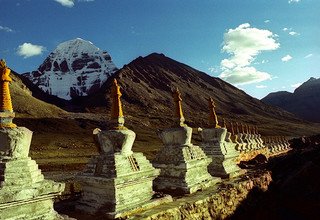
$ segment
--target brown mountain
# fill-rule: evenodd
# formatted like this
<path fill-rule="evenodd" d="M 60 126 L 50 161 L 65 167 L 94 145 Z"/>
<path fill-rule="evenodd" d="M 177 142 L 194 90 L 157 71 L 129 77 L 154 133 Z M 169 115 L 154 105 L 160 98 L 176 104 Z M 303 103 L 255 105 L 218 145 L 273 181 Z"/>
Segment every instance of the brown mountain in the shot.
<path fill-rule="evenodd" d="M 77 102 L 83 105 L 88 111 L 97 112 L 105 112 L 110 109 L 110 101 L 108 96 L 113 78 L 117 78 L 122 88 L 124 109 L 128 121 L 127 125 L 143 130 L 154 130 L 172 125 L 172 113 L 173 105 L 171 93 L 173 88 L 178 87 L 182 94 L 184 115 L 189 125 L 193 127 L 202 127 L 207 125 L 208 110 L 207 98 L 212 97 L 216 103 L 216 108 L 219 118 L 223 117 L 229 120 L 243 122 L 258 125 L 264 134 L 275 134 L 300 135 L 316 133 L 320 133 L 320 128 L 312 124 L 299 119 L 292 114 L 277 107 L 273 107 L 262 102 L 248 95 L 244 92 L 218 78 L 212 77 L 191 67 L 160 54 L 153 53 L 145 57 L 139 57 L 115 73 L 103 86 L 99 93 L 87 98 L 77 100 Z"/>
<path fill-rule="evenodd" d="M 271 105 L 277 106 L 286 110 L 294 114 L 303 119 L 316 122 L 320 122 L 320 116 L 319 112 L 320 106 L 320 78 L 318 79 L 312 77 L 307 81 L 300 86 L 292 93 L 283 91 L 271 93 L 262 99 L 262 101 Z"/>

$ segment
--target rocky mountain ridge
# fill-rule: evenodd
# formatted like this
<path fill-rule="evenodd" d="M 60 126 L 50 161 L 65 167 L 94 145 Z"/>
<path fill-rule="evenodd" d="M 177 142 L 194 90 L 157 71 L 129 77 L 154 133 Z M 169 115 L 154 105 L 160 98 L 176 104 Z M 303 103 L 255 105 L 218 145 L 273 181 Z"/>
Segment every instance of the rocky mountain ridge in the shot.
<path fill-rule="evenodd" d="M 27 78 L 42 90 L 50 95 L 54 95 L 65 100 L 69 100 L 75 97 L 88 95 L 98 90 L 101 86 L 117 69 L 110 56 L 107 52 L 101 50 L 95 46 L 90 41 L 86 41 L 80 38 L 76 38 L 59 44 L 55 50 L 49 54 L 49 55 L 39 67 L 36 71 L 25 73 L 22 75 Z"/>
<path fill-rule="evenodd" d="M 271 93 L 262 99 L 263 102 L 282 108 L 294 114 L 303 119 L 316 122 L 320 122 L 320 116 L 319 112 L 320 106 L 320 78 L 318 79 L 311 77 L 311 78 L 295 89 L 293 93 L 282 91 Z"/>
<path fill-rule="evenodd" d="M 174 60 L 162 54 L 153 53 L 145 57 L 139 57 L 123 67 L 107 80 L 99 92 L 94 95 L 89 96 L 79 101 L 79 105 L 83 105 L 89 112 L 108 112 L 111 104 L 109 94 L 112 81 L 115 77 L 121 86 L 122 96 L 125 114 L 130 123 L 135 127 L 139 126 L 143 129 L 152 129 L 168 127 L 174 124 L 172 117 L 173 112 L 172 89 L 178 87 L 182 94 L 184 115 L 189 125 L 193 127 L 204 127 L 208 126 L 208 98 L 212 97 L 216 103 L 216 111 L 222 124 L 222 117 L 228 120 L 243 122 L 258 125 L 266 134 L 277 133 L 288 134 L 293 133 L 297 134 L 312 133 L 311 127 L 306 130 L 307 123 L 299 119 L 292 114 L 279 108 L 268 105 L 248 95 L 244 92 L 218 78 L 210 76 L 189 66 Z"/>

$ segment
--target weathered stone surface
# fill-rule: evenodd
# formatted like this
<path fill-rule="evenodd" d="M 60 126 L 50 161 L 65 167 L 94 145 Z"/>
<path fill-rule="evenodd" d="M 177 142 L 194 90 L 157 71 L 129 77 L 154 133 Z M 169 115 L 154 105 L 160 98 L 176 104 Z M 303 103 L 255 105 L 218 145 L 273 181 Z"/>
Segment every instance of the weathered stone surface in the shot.
<path fill-rule="evenodd" d="M 269 185 L 272 180 L 270 172 L 264 172 L 259 174 L 250 174 L 229 181 L 225 181 L 217 187 L 212 187 L 178 199 L 171 203 L 164 204 L 154 208 L 151 210 L 144 211 L 130 217 L 127 219 L 162 220 L 173 219 L 177 220 L 212 219 L 225 219 L 233 214 L 237 208 L 247 197 L 253 188 L 257 188 L 263 191 L 267 190 Z"/>
<path fill-rule="evenodd" d="M 98 140 L 99 145 L 102 151 L 107 154 L 113 154 L 119 152 L 124 155 L 129 155 L 133 153 L 132 150 L 132 146 L 134 142 L 136 135 L 132 130 L 116 130 L 102 131 L 96 134 L 97 135 L 96 140 Z"/>
<path fill-rule="evenodd" d="M 239 155 L 235 148 L 237 144 L 230 141 L 226 141 L 226 136 L 230 136 L 225 128 L 210 128 L 208 129 L 203 129 L 201 132 L 202 142 L 200 146 L 203 149 L 207 156 L 211 158 L 212 160 L 208 167 L 208 170 L 212 176 L 217 176 L 225 178 L 233 177 L 241 174 L 246 171 L 240 169 L 238 165 L 236 160 Z"/>
<path fill-rule="evenodd" d="M 208 166 L 211 161 L 199 146 L 191 144 L 192 129 L 186 125 L 178 128 L 172 128 L 165 130 L 159 135 L 164 144 L 163 148 L 159 151 L 154 160 L 153 163 L 155 167 L 161 170 L 159 177 L 155 179 L 154 186 L 156 190 L 167 192 L 174 194 L 180 194 L 193 193 L 197 191 L 213 185 L 220 181 L 220 178 L 212 177 L 208 172 Z"/>
<path fill-rule="evenodd" d="M 114 218 L 119 217 L 135 209 L 147 206 L 155 202 L 151 200 L 154 193 L 152 189 L 152 182 L 159 174 L 159 170 L 154 168 L 142 153 L 135 153 L 131 150 L 135 137 L 135 133 L 130 130 L 113 130 L 96 132 L 96 138 L 102 150 L 101 154 L 91 158 L 84 171 L 77 176 L 77 179 L 81 184 L 83 191 L 82 197 L 76 207 L 79 210 L 93 214 L 101 213 L 110 218 Z"/>
<path fill-rule="evenodd" d="M 7 129 L 0 129 L 0 156 L 2 159 L 9 158 L 11 159 L 24 158 L 28 157 L 31 141 L 32 135 L 32 131 L 24 127 L 15 127 L 17 128 Z"/>
<path fill-rule="evenodd" d="M 22 127 L 15 127 L 17 128 L 5 129 L 0 129 L 0 220 L 35 219 L 67 219 L 69 218 L 60 216 L 53 210 L 53 198 L 60 194 L 64 189 L 64 184 L 55 182 L 50 180 L 45 180 L 35 161 L 28 157 L 32 135 L 32 132 L 26 128 Z"/>

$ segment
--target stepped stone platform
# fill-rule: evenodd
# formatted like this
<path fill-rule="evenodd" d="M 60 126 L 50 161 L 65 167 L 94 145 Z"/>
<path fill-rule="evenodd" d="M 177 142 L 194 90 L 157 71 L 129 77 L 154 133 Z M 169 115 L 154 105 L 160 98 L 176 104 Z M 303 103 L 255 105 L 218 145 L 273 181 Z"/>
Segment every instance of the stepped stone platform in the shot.
<path fill-rule="evenodd" d="M 159 174 L 159 170 L 154 168 L 142 153 L 135 153 L 131 151 L 132 144 L 135 138 L 135 133 L 130 130 L 111 130 L 109 131 L 101 131 L 96 134 L 103 151 L 100 155 L 92 157 L 85 169 L 77 178 L 81 185 L 83 190 L 83 194 L 76 208 L 87 213 L 95 214 L 98 213 L 104 213 L 106 217 L 113 218 L 124 216 L 131 212 L 135 208 L 144 206 L 148 203 L 154 202 L 151 199 L 154 193 L 152 189 L 152 180 Z M 125 142 L 120 144 L 115 143 L 116 141 Z M 119 149 L 116 147 L 122 147 Z"/>
<path fill-rule="evenodd" d="M 237 164 L 237 159 L 240 153 L 236 149 L 236 143 L 232 142 L 231 137 L 230 139 L 231 133 L 225 128 L 210 128 L 206 129 L 203 129 L 200 133 L 202 140 L 202 142 L 200 146 L 204 151 L 212 160 L 208 167 L 209 173 L 213 176 L 218 176 L 224 178 L 231 178 L 239 175 L 244 173 L 246 171 L 240 168 Z"/>
<path fill-rule="evenodd" d="M 153 165 L 161 170 L 159 177 L 155 179 L 154 186 L 156 190 L 176 194 L 189 194 L 211 186 L 222 180 L 220 178 L 211 176 L 208 171 L 208 165 L 211 163 L 212 159 L 207 156 L 200 147 L 192 144 L 191 142 L 192 128 L 185 125 L 178 128 L 173 128 L 165 130 L 159 135 L 164 144 L 163 148 L 158 153 L 153 161 Z"/>
<path fill-rule="evenodd" d="M 136 135 L 133 131 L 124 127 L 124 120 L 120 98 L 121 95 L 120 88 L 115 80 L 111 91 L 112 105 L 111 119 L 114 123 L 113 129 L 101 131 L 100 129 L 94 129 L 94 136 L 101 153 L 97 156 L 93 156 L 87 165 L 84 171 L 79 174 L 76 178 L 81 185 L 83 191 L 82 196 L 77 204 L 76 209 L 86 213 L 99 215 L 103 217 L 112 219 L 117 218 L 124 217 L 137 210 L 148 208 L 158 205 L 164 202 L 173 201 L 170 195 L 160 199 L 152 199 L 154 194 L 153 189 L 153 181 L 159 174 L 159 169 L 155 169 L 142 153 L 138 153 L 132 152 L 132 148 Z"/>
<path fill-rule="evenodd" d="M 163 130 L 159 135 L 164 145 L 155 157 L 153 161 L 153 165 L 161 170 L 159 176 L 155 179 L 154 184 L 155 191 L 167 192 L 174 195 L 180 194 L 189 194 L 206 188 L 212 186 L 221 181 L 221 178 L 211 176 L 208 171 L 208 166 L 213 160 L 207 156 L 199 146 L 194 145 L 191 143 L 192 133 L 192 128 L 188 127 L 184 122 L 185 120 L 183 115 L 181 94 L 177 87 L 176 90 L 172 93 L 175 105 L 174 113 L 175 123 L 175 127 Z"/>
<path fill-rule="evenodd" d="M 29 153 L 32 136 L 32 131 L 24 127 L 18 127 L 12 121 L 15 116 L 12 105 L 9 84 L 12 80 L 10 76 L 11 71 L 6 65 L 5 60 L 0 60 L 0 149 L 0 220 L 22 220 L 26 219 L 30 220 L 37 219 L 49 220 L 62 219 L 68 219 L 70 218 L 60 216 L 53 208 L 53 199 L 57 196 L 61 194 L 65 186 L 63 183 L 59 183 L 49 180 L 45 180 L 35 161 L 28 157 Z"/>
<path fill-rule="evenodd" d="M 64 189 L 64 184 L 55 182 L 50 180 L 45 180 L 35 161 L 28 157 L 32 135 L 32 133 L 29 129 L 22 127 L 17 127 L 13 128 L 1 128 L 0 131 L 0 211 L 0 219 L 16 219 L 65 219 L 53 210 L 53 199 L 60 194 Z"/>

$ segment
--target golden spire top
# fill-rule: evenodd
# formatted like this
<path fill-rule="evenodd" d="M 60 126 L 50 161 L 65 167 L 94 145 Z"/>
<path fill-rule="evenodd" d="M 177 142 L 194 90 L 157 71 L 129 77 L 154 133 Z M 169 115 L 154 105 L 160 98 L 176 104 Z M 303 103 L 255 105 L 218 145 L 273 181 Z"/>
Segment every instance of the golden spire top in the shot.
<path fill-rule="evenodd" d="M 240 132 L 239 128 L 239 124 L 240 123 L 236 122 L 236 133 L 239 134 Z"/>
<path fill-rule="evenodd" d="M 227 127 L 225 118 L 223 118 L 223 128 L 226 128 Z"/>
<path fill-rule="evenodd" d="M 249 134 L 251 134 L 251 132 L 248 124 L 245 124 L 246 129 L 246 133 Z"/>
<path fill-rule="evenodd" d="M 230 123 L 231 134 L 234 135 L 234 126 L 231 120 Z"/>
<path fill-rule="evenodd" d="M 125 129 L 124 124 L 124 118 L 122 109 L 122 105 L 120 97 L 122 96 L 122 94 L 120 90 L 120 86 L 118 84 L 116 79 L 114 79 L 111 89 L 110 97 L 111 99 L 112 104 L 111 109 L 111 122 L 112 120 L 115 124 L 115 129 Z"/>
<path fill-rule="evenodd" d="M 173 92 L 173 97 L 175 105 L 175 109 L 174 116 L 178 121 L 179 119 L 179 125 L 182 126 L 184 125 L 184 121 L 185 121 L 183 114 L 182 107 L 182 101 L 181 94 L 178 88 L 176 88 Z"/>
<path fill-rule="evenodd" d="M 210 111 L 209 118 L 209 124 L 210 126 L 214 126 L 214 128 L 221 128 L 218 124 L 218 120 L 215 110 L 215 103 L 211 97 L 208 100 L 209 107 Z"/>
<path fill-rule="evenodd" d="M 1 59 L 0 62 L 0 72 L 1 76 L 0 83 L 0 128 L 12 128 L 16 127 L 16 125 L 12 123 L 12 118 L 13 119 L 15 115 L 13 111 L 10 92 L 9 85 L 9 84 L 12 80 L 9 75 L 10 75 L 11 70 L 7 67 L 5 61 Z"/>
<path fill-rule="evenodd" d="M 252 134 L 256 134 L 255 135 L 257 134 L 255 128 L 255 126 L 253 124 L 251 127 Z"/>
<path fill-rule="evenodd" d="M 245 134 L 243 133 L 245 133 L 245 127 L 244 123 L 240 123 L 241 133 Z"/>

